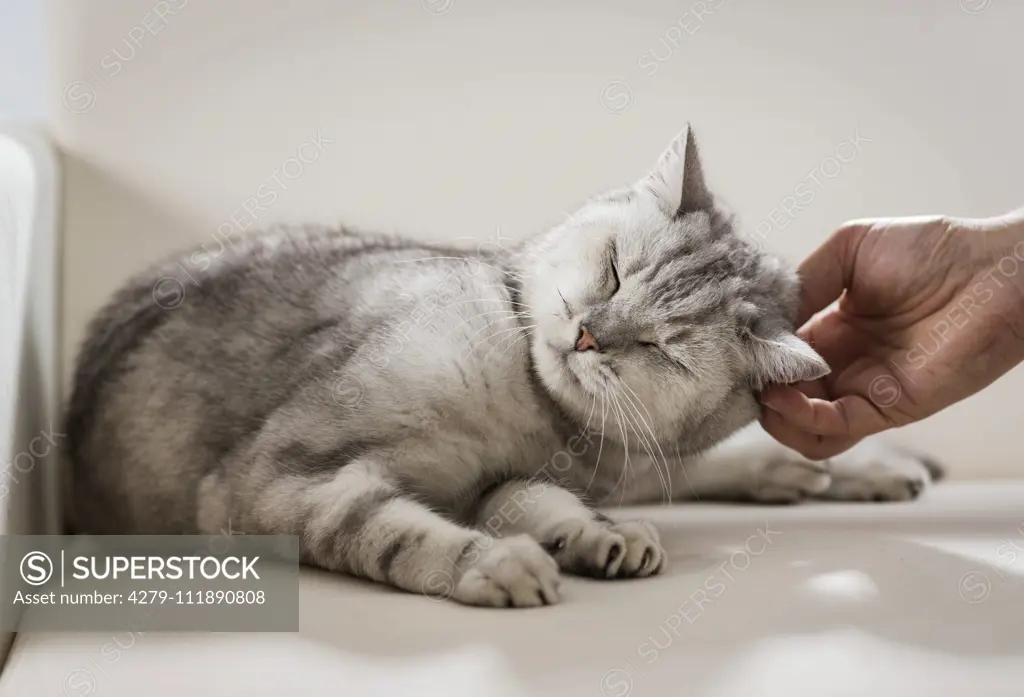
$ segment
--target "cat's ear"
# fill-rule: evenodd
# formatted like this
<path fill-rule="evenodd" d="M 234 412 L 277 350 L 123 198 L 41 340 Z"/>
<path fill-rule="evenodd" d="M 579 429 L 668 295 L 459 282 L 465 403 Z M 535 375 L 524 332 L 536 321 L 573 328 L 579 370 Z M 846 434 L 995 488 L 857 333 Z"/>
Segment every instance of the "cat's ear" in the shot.
<path fill-rule="evenodd" d="M 750 363 L 753 381 L 759 388 L 771 384 L 787 384 L 818 379 L 832 372 L 824 359 L 809 345 L 794 334 L 786 330 L 777 330 L 764 335 L 752 332 L 745 332 L 744 339 Z"/>
<path fill-rule="evenodd" d="M 713 198 L 706 186 L 693 129 L 687 124 L 686 128 L 673 140 L 661 156 L 654 170 L 638 183 L 638 187 L 645 189 L 654 195 L 667 213 L 674 216 L 696 211 L 710 211 L 714 204 Z"/>

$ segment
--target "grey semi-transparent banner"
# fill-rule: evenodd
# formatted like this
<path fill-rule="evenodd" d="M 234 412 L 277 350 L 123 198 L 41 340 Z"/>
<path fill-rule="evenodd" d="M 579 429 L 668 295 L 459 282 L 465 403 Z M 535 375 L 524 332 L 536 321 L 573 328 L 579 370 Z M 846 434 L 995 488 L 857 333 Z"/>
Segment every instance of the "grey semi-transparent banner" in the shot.
<path fill-rule="evenodd" d="M 0 545 L 0 631 L 90 631 L 95 630 L 228 631 L 289 632 L 298 630 L 298 538 L 293 536 L 220 535 L 216 536 L 2 536 Z"/>

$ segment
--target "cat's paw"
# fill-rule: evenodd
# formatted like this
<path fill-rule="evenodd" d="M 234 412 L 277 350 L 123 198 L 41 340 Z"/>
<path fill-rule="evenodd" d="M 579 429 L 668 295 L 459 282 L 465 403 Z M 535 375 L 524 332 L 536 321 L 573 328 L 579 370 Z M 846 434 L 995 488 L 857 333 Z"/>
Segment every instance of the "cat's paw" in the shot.
<path fill-rule="evenodd" d="M 792 451 L 781 457 L 766 462 L 763 467 L 758 468 L 749 483 L 747 498 L 761 503 L 784 504 L 793 503 L 812 496 L 819 495 L 828 490 L 832 482 L 831 472 L 826 464 L 808 460 Z"/>
<path fill-rule="evenodd" d="M 492 540 L 491 546 L 481 551 L 479 558 L 465 572 L 455 587 L 452 598 L 460 602 L 471 605 L 495 607 L 532 607 L 558 603 L 560 578 L 558 564 L 535 540 L 525 535 L 518 535 L 513 537 Z"/>
<path fill-rule="evenodd" d="M 926 458 L 898 449 L 883 442 L 866 441 L 847 452 L 833 458 L 828 463 L 832 478 L 831 485 L 820 497 L 834 500 L 853 501 L 903 501 L 915 499 L 935 480 L 942 476 L 942 469 Z"/>
<path fill-rule="evenodd" d="M 644 577 L 658 573 L 665 567 L 666 555 L 655 527 L 646 521 L 628 521 L 616 522 L 603 518 L 599 520 L 584 519 L 565 521 L 552 530 L 544 545 L 553 555 L 561 568 L 571 573 L 602 579 Z"/>

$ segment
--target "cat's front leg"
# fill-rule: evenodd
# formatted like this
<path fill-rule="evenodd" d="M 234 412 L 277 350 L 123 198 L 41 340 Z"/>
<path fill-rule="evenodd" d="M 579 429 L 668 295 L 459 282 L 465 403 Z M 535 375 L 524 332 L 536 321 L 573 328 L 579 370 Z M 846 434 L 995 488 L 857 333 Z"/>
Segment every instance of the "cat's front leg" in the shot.
<path fill-rule="evenodd" d="M 666 555 L 654 526 L 646 521 L 616 521 L 588 508 L 575 494 L 553 483 L 516 479 L 499 484 L 482 495 L 476 517 L 477 526 L 492 536 L 500 538 L 525 533 L 540 542 L 566 572 L 598 578 L 644 577 L 658 573 L 665 567 Z"/>
<path fill-rule="evenodd" d="M 530 607 L 558 603 L 559 570 L 555 562 L 534 539 L 524 535 L 496 539 L 471 528 L 460 526 L 406 494 L 369 458 L 347 463 L 330 476 L 311 477 L 279 476 L 270 479 L 265 487 L 244 497 L 250 505 L 234 511 L 246 529 L 260 533 L 299 535 L 301 558 L 305 563 L 362 577 L 414 592 L 445 597 L 470 605 L 501 607 Z M 285 459 L 279 452 L 273 461 Z M 255 466 L 271 466 L 264 460 Z"/>

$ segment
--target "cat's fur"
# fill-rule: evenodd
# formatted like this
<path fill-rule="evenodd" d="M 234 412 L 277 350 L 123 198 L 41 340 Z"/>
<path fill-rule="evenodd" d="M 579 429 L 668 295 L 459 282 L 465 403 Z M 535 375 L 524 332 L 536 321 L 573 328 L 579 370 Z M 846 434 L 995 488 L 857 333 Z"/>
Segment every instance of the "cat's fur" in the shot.
<path fill-rule="evenodd" d="M 829 368 L 791 329 L 798 295 L 795 274 L 737 234 L 706 188 L 689 128 L 671 144 L 652 173 L 634 186 L 595 198 L 561 225 L 506 253 L 485 254 L 319 228 L 284 229 L 255 235 L 238 247 L 204 255 L 209 269 L 190 272 L 184 259 L 159 266 L 131 280 L 94 320 L 79 359 L 66 425 L 72 466 L 67 501 L 73 528 L 90 533 L 244 533 L 298 535 L 304 562 L 471 604 L 525 606 L 557 602 L 559 569 L 604 578 L 654 575 L 666 562 L 656 531 L 648 523 L 612 521 L 591 505 L 702 498 L 790 501 L 805 497 L 911 499 L 931 478 L 918 459 L 869 444 L 824 464 L 810 462 L 757 432 L 757 425 L 726 439 L 757 417 L 756 389 L 765 384 L 820 378 Z M 165 310 L 167 284 L 185 291 Z"/>

